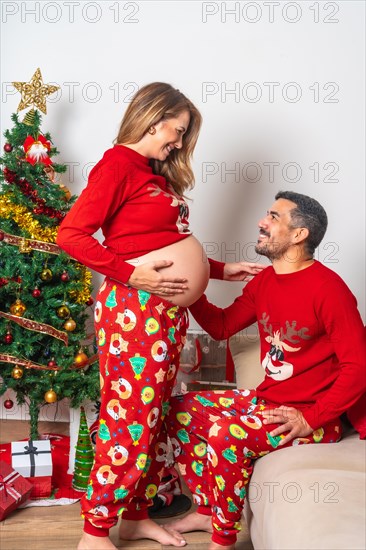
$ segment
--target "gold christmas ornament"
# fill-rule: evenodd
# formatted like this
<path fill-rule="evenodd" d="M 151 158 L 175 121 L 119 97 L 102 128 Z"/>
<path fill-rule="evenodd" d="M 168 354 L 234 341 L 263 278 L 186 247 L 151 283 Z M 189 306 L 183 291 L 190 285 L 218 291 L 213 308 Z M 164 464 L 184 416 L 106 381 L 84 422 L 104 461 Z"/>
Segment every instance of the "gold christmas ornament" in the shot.
<path fill-rule="evenodd" d="M 56 402 L 58 398 L 56 392 L 52 389 L 51 389 L 44 394 L 44 400 L 48 403 L 52 403 Z"/>
<path fill-rule="evenodd" d="M 62 319 L 68 319 L 69 316 L 70 318 L 70 311 L 68 307 L 65 304 L 63 305 L 57 309 L 57 316 Z"/>
<path fill-rule="evenodd" d="M 24 303 L 18 298 L 10 307 L 10 310 L 11 314 L 16 315 L 14 316 L 22 317 L 27 308 L 26 307 Z"/>
<path fill-rule="evenodd" d="M 52 85 L 44 85 L 40 69 L 38 68 L 28 83 L 24 82 L 13 82 L 14 87 L 21 93 L 21 100 L 17 110 L 18 112 L 30 106 L 34 106 L 41 110 L 45 114 L 47 114 L 46 103 L 46 97 L 51 94 L 57 91 L 60 87 Z"/>
<path fill-rule="evenodd" d="M 45 282 L 48 282 L 52 280 L 53 275 L 52 271 L 48 268 L 44 268 L 40 275 L 41 280 Z"/>
<path fill-rule="evenodd" d="M 87 355 L 80 349 L 77 354 L 74 358 L 74 364 L 80 367 L 84 365 L 88 362 L 89 359 Z"/>
<path fill-rule="evenodd" d="M 67 320 L 64 325 L 65 330 L 66 330 L 70 332 L 74 331 L 76 327 L 76 322 L 71 318 Z"/>
<path fill-rule="evenodd" d="M 17 380 L 22 378 L 23 374 L 23 369 L 19 367 L 15 367 L 12 369 L 11 376 L 14 377 L 12 378 Z"/>

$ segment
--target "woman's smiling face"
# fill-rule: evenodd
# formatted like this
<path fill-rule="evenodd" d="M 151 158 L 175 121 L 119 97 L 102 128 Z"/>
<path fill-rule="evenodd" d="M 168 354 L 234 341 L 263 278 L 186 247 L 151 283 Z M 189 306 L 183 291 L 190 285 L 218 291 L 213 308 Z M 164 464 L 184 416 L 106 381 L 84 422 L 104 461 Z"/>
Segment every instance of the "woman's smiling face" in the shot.
<path fill-rule="evenodd" d="M 182 147 L 184 134 L 187 130 L 190 120 L 190 114 L 188 110 L 182 112 L 175 118 L 163 119 L 155 125 L 156 133 L 150 136 L 150 151 L 149 158 L 151 158 L 162 161 L 166 160 L 170 152 L 175 148 L 179 149 Z"/>

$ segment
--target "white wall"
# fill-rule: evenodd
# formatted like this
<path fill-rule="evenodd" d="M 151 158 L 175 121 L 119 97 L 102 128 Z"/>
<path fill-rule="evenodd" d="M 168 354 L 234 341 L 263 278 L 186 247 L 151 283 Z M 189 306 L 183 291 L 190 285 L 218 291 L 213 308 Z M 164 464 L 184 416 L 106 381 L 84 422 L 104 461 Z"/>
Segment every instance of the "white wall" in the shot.
<path fill-rule="evenodd" d="M 255 259 L 253 246 L 257 233 L 257 221 L 271 203 L 277 190 L 290 189 L 314 196 L 324 205 L 329 215 L 329 229 L 318 253 L 318 258 L 342 276 L 354 293 L 364 314 L 364 203 L 364 3 L 357 1 L 318 2 L 207 2 L 185 1 L 87 2 L 80 0 L 51 2 L 1 1 L 2 41 L 1 68 L 2 86 L 1 113 L 2 131 L 11 125 L 10 116 L 17 108 L 20 96 L 11 85 L 11 81 L 29 81 L 37 67 L 41 68 L 45 83 L 57 83 L 62 89 L 48 101 L 48 115 L 44 117 L 43 130 L 49 130 L 60 152 L 59 161 L 74 167 L 62 179 L 73 193 L 79 193 L 86 183 L 86 173 L 112 143 L 130 96 L 142 85 L 159 80 L 170 82 L 189 96 L 202 112 L 204 123 L 195 154 L 194 166 L 197 183 L 192 193 L 191 224 L 196 235 L 217 260 Z M 208 292 L 210 299 L 220 305 L 228 305 L 241 289 L 241 284 L 211 282 Z M 256 182 L 258 166 L 263 173 Z"/>

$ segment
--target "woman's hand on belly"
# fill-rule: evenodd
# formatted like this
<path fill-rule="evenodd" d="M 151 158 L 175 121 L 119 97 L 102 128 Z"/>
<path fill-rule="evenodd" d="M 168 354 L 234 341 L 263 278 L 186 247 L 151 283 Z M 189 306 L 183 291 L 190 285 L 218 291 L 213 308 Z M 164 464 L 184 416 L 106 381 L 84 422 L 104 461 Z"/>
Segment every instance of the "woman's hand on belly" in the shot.
<path fill-rule="evenodd" d="M 158 270 L 172 266 L 174 262 L 166 260 L 159 260 L 144 263 L 136 267 L 128 280 L 128 284 L 134 288 L 166 297 L 172 296 L 178 294 L 183 294 L 189 287 L 185 284 L 188 280 L 184 278 L 164 276 Z"/>

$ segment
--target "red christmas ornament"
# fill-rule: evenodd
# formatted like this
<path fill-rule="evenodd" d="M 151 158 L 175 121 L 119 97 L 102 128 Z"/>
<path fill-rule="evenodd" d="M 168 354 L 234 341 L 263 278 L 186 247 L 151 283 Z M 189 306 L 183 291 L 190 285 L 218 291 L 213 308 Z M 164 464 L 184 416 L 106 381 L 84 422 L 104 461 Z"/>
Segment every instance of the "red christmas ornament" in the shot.
<path fill-rule="evenodd" d="M 56 363 L 53 359 L 49 361 L 47 365 L 49 366 L 47 367 L 52 367 L 50 368 L 56 367 Z"/>
<path fill-rule="evenodd" d="M 26 156 L 26 161 L 33 165 L 37 163 L 42 163 L 46 165 L 52 165 L 52 160 L 48 157 L 48 153 L 51 147 L 50 142 L 45 139 L 43 135 L 39 134 L 36 140 L 32 136 L 28 136 L 25 140 L 23 145 Z"/>
<path fill-rule="evenodd" d="M 14 402 L 10 399 L 6 399 L 8 400 L 4 401 L 4 408 L 8 410 L 12 409 L 13 405 L 14 407 Z"/>
<path fill-rule="evenodd" d="M 10 143 L 6 143 L 4 146 L 4 151 L 10 153 L 13 149 L 12 145 Z"/>
<path fill-rule="evenodd" d="M 35 288 L 32 292 L 32 296 L 35 298 L 39 298 L 41 295 L 41 290 L 37 288 Z"/>
<path fill-rule="evenodd" d="M 3 231 L 0 231 L 0 241 L 3 241 L 5 237 L 5 235 Z"/>
<path fill-rule="evenodd" d="M 8 331 L 4 338 L 4 342 L 7 344 L 11 344 L 13 341 L 13 337 L 11 333 L 9 332 Z"/>
<path fill-rule="evenodd" d="M 86 303 L 86 305 L 90 306 L 94 303 L 94 299 L 90 296 L 90 297 Z"/>
<path fill-rule="evenodd" d="M 66 272 L 68 271 L 64 271 L 61 275 L 61 277 L 60 277 L 63 282 L 68 282 L 70 278 L 68 273 Z"/>

